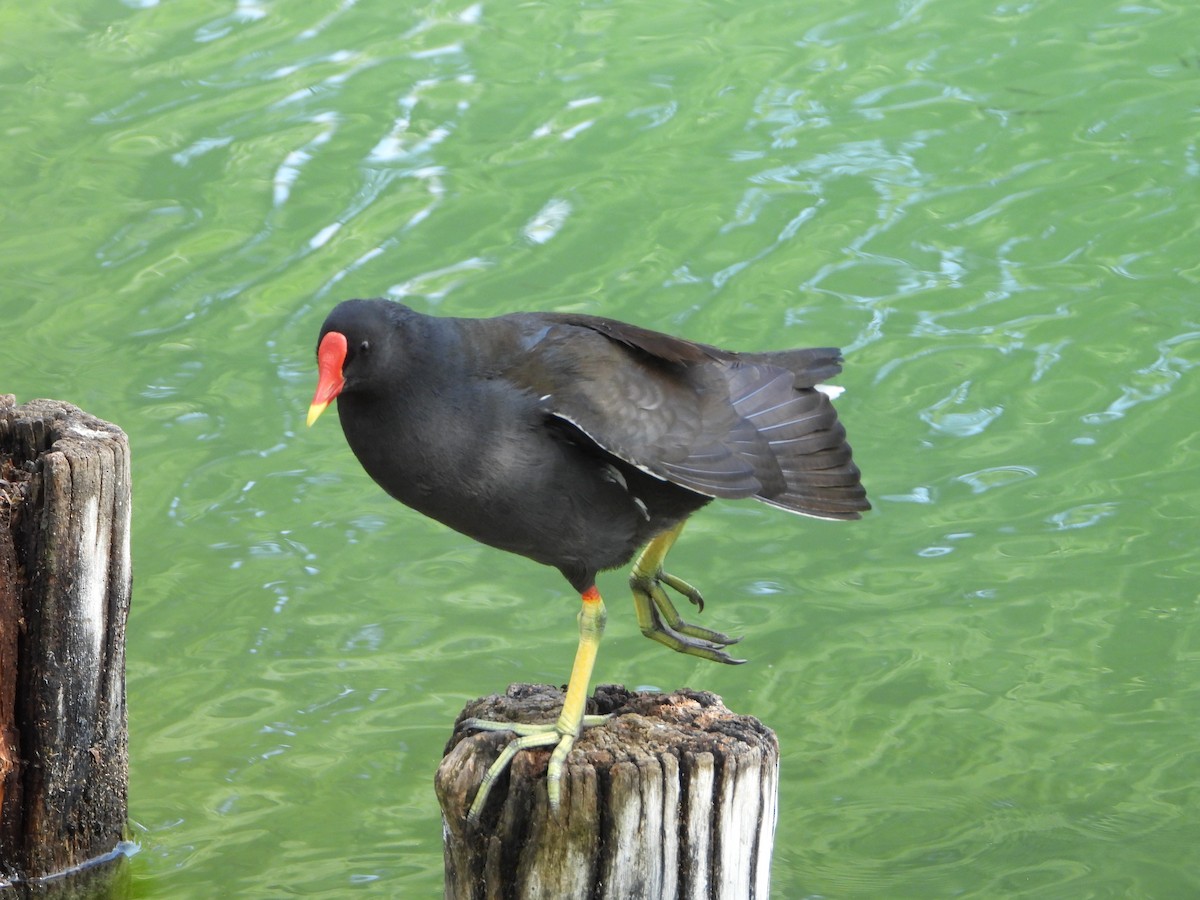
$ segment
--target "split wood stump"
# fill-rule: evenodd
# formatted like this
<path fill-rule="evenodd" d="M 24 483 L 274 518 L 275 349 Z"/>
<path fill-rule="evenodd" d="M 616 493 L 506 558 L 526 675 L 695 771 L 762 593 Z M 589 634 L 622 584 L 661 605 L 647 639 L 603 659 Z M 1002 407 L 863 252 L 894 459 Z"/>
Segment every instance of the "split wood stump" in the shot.
<path fill-rule="evenodd" d="M 92 893 L 118 876 L 127 811 L 128 770 L 125 691 L 125 630 L 130 598 L 130 463 L 127 439 L 121 429 L 60 401 L 36 400 L 17 407 L 12 395 L 0 395 L 0 888 L 19 896 L 74 895 Z"/>
<path fill-rule="evenodd" d="M 550 749 L 518 752 L 505 775 L 495 783 L 478 825 L 469 824 L 465 817 L 484 773 L 512 734 L 462 729 L 461 722 L 470 717 L 516 722 L 554 722 L 561 708 L 563 691 L 547 685 L 512 685 L 503 697 L 495 695 L 470 702 L 459 717 L 435 781 L 444 823 L 446 900 L 637 900 L 718 900 L 766 900 L 769 893 L 769 869 L 777 812 L 779 749 L 775 734 L 756 719 L 731 713 L 715 694 L 681 689 L 669 694 L 629 691 L 617 685 L 601 685 L 588 703 L 588 713 L 613 714 L 606 724 L 584 730 L 564 768 L 559 815 L 551 814 L 544 782 Z"/>

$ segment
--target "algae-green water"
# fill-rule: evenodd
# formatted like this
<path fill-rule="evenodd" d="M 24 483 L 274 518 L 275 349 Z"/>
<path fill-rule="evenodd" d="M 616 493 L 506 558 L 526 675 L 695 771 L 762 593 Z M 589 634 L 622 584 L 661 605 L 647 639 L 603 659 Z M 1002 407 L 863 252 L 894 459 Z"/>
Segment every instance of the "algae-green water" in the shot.
<path fill-rule="evenodd" d="M 710 690 L 777 730 L 783 751 L 774 898 L 1180 898 L 1200 895 L 1200 568 L 1196 556 L 1200 482 L 1200 232 L 1200 12 L 1188 4 L 899 0 L 514 3 L 238 0 L 74 0 L 1 9 L 0 391 L 68 400 L 128 431 L 134 461 L 134 592 L 128 639 L 133 894 L 139 898 L 440 897 L 442 829 L 431 781 L 453 719 L 465 701 L 520 681 L 564 682 L 574 653 L 577 599 L 555 571 L 477 545 L 389 501 L 360 470 L 331 417 L 306 430 L 318 326 L 340 298 L 384 295 L 437 314 L 488 315 L 524 309 L 594 312 L 740 350 L 835 344 L 846 352 L 840 409 L 875 508 L 860 523 L 811 522 L 751 502 L 714 504 L 697 515 L 671 556 L 672 569 L 704 589 L 703 625 L 743 636 L 736 669 L 673 654 L 639 635 L 621 571 L 601 577 L 610 613 L 596 680 Z"/>

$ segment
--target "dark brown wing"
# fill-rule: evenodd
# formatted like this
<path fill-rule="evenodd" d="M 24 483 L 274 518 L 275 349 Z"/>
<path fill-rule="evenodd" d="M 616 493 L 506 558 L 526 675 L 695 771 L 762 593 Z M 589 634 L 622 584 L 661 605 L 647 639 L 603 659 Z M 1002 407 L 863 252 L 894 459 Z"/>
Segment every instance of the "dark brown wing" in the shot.
<path fill-rule="evenodd" d="M 829 348 L 757 354 L 737 354 L 607 319 L 567 315 L 538 317 L 520 362 L 504 376 L 537 393 L 546 413 L 569 422 L 610 453 L 658 477 L 708 496 L 722 498 L 754 497 L 791 511 L 825 518 L 855 518 L 868 506 L 841 424 L 828 397 L 811 386 L 841 370 L 839 353 Z"/>

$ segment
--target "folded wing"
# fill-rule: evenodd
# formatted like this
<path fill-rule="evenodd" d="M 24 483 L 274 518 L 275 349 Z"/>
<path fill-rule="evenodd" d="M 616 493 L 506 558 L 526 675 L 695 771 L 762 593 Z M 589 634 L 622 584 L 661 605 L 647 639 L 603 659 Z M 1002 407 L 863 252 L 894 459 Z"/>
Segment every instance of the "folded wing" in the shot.
<path fill-rule="evenodd" d="M 841 370 L 841 356 L 835 349 L 824 348 L 741 355 L 606 319 L 563 314 L 531 335 L 521 361 L 504 376 L 537 392 L 545 413 L 570 423 L 607 452 L 655 476 L 707 496 L 719 498 L 753 497 L 788 511 L 822 518 L 853 519 L 869 507 L 843 428 L 828 397 L 814 386 Z M 579 353 L 579 342 L 586 334 L 588 353 Z"/>

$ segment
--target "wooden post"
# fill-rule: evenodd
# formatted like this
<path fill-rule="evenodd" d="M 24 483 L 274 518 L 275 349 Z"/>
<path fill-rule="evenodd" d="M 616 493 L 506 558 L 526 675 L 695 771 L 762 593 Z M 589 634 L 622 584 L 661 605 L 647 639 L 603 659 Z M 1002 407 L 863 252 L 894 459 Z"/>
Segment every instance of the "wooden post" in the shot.
<path fill-rule="evenodd" d="M 124 664 L 125 627 L 130 597 L 130 470 L 127 438 L 120 429 L 59 401 L 37 400 L 18 407 L 11 395 L 0 395 L 0 885 L 14 885 L 25 895 L 77 893 L 81 877 L 92 885 L 118 877 L 126 818 L 128 772 Z M 118 865 L 92 865 L 114 859 Z"/>
<path fill-rule="evenodd" d="M 779 749 L 775 734 L 754 718 L 732 714 L 715 694 L 682 689 L 669 694 L 628 691 L 616 685 L 599 686 L 587 712 L 614 714 L 607 724 L 584 730 L 564 769 L 562 806 L 556 818 L 549 810 L 544 778 L 550 750 L 523 751 L 514 758 L 508 774 L 495 785 L 479 825 L 469 825 L 465 816 L 483 774 L 511 734 L 462 730 L 461 722 L 471 717 L 519 722 L 549 722 L 557 718 L 563 692 L 547 685 L 513 685 L 503 697 L 495 695 L 470 702 L 459 717 L 435 781 L 444 823 L 446 900 L 556 900 L 563 898 L 618 900 L 686 898 L 692 900 L 766 900 L 777 807 Z"/>

